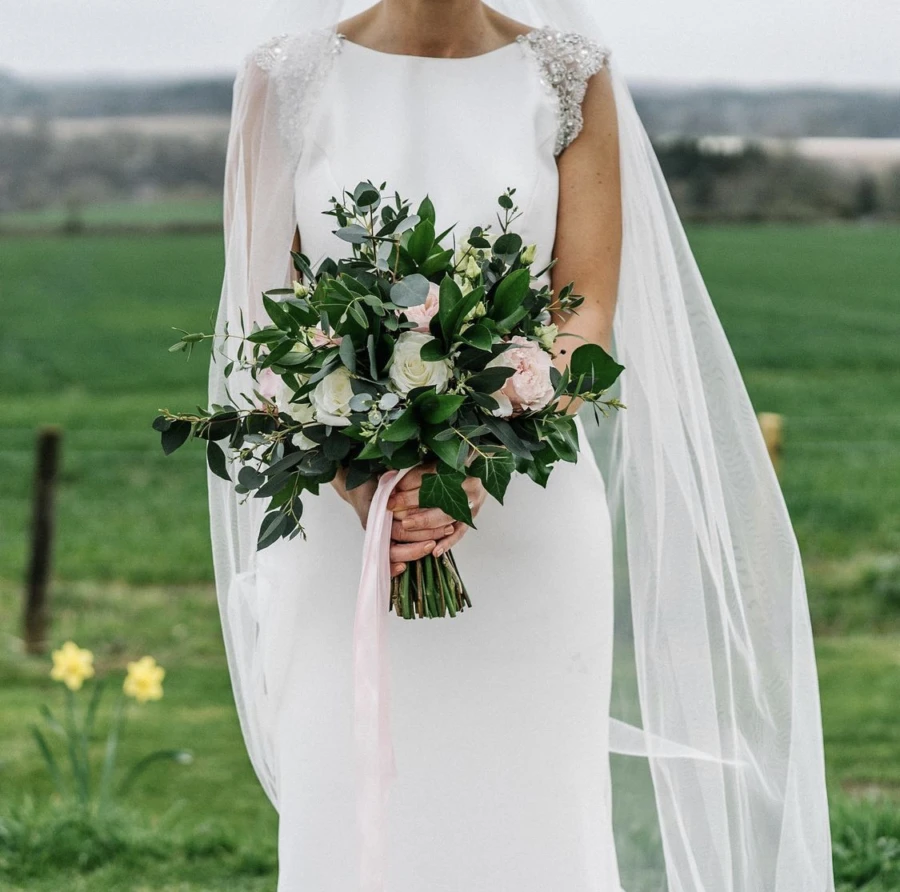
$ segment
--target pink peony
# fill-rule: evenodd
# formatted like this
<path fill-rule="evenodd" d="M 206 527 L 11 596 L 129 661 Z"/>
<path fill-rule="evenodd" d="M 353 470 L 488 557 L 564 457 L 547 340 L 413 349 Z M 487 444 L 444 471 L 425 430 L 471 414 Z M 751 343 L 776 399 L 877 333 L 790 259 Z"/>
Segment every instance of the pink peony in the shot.
<path fill-rule="evenodd" d="M 438 313 L 439 305 L 439 286 L 432 282 L 429 286 L 428 294 L 424 303 L 413 307 L 404 308 L 402 312 L 408 320 L 416 325 L 415 331 L 428 333 L 430 320 Z"/>
<path fill-rule="evenodd" d="M 509 348 L 488 363 L 488 367 L 504 366 L 515 369 L 515 373 L 508 378 L 501 389 L 491 395 L 500 404 L 494 414 L 504 417 L 521 412 L 541 410 L 548 405 L 553 395 L 553 388 L 550 377 L 551 357 L 536 343 L 520 336 L 515 336 L 510 340 L 515 346 Z"/>

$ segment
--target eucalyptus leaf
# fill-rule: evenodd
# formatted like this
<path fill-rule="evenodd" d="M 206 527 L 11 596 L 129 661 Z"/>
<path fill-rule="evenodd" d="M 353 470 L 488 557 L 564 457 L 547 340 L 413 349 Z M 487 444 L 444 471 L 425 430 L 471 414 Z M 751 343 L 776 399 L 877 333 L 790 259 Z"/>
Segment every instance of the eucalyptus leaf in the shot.
<path fill-rule="evenodd" d="M 362 244 L 371 238 L 369 231 L 364 227 L 358 224 L 351 224 L 347 226 L 339 228 L 335 233 L 339 238 L 352 244 Z"/>
<path fill-rule="evenodd" d="M 227 470 L 227 462 L 225 453 L 221 447 L 215 441 L 211 440 L 207 442 L 206 454 L 208 467 L 215 475 L 227 481 L 232 482 Z"/>
<path fill-rule="evenodd" d="M 391 301 L 398 306 L 406 308 L 424 304 L 428 294 L 430 281 L 420 274 L 414 273 L 405 277 L 392 286 L 390 293 Z"/>
<path fill-rule="evenodd" d="M 340 342 L 339 353 L 342 363 L 351 373 L 355 373 L 357 368 L 356 353 L 355 346 L 352 339 L 349 335 L 345 335 Z"/>

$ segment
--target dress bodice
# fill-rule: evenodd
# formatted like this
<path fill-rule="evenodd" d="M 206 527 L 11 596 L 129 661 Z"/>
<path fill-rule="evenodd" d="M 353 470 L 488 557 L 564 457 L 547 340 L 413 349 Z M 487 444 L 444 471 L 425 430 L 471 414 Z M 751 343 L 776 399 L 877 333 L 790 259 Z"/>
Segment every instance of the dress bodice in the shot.
<path fill-rule="evenodd" d="M 306 131 L 303 153 L 294 180 L 296 214 L 302 249 L 315 267 L 324 256 L 344 256 L 348 246 L 334 235 L 335 218 L 321 213 L 330 207 L 329 199 L 368 179 L 416 205 L 427 193 L 436 207 L 438 233 L 456 223 L 453 232 L 458 242 L 477 224 L 498 232 L 497 198 L 510 186 L 521 215 L 511 227 L 537 249 L 534 269 L 541 270 L 552 258 L 558 198 L 557 155 L 580 129 L 580 104 L 587 78 L 605 62 L 605 51 L 576 35 L 537 29 L 511 43 L 473 57 L 441 58 L 380 52 L 337 36 L 332 64 Z"/>

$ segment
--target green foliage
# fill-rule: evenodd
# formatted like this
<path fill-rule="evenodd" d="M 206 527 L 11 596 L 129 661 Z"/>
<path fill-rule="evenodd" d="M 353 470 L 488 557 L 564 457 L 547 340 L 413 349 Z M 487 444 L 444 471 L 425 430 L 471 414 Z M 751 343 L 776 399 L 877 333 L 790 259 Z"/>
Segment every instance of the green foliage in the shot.
<path fill-rule="evenodd" d="M 506 395 L 502 418 L 498 391 L 517 369 L 493 364 L 508 347 L 529 345 L 537 355 L 551 353 L 541 336 L 554 312 L 573 313 L 582 302 L 571 283 L 556 294 L 546 285 L 536 287 L 531 265 L 536 251 L 509 228 L 518 215 L 511 188 L 499 200 L 501 233 L 491 242 L 487 228 L 475 227 L 456 256 L 440 243 L 447 233 L 435 234 L 433 203 L 424 198 L 419 207 L 423 216 L 411 214 L 409 202 L 366 180 L 330 203 L 339 236 L 351 247 L 349 256 L 323 259 L 314 272 L 304 254 L 292 255 L 301 278 L 294 289 L 277 288 L 262 296 L 270 324 L 220 332 L 215 336 L 185 332 L 179 345 L 189 354 L 196 343 L 211 339 L 226 359 L 225 379 L 242 378 L 228 395 L 229 403 L 189 415 L 164 412 L 153 421 L 167 456 L 192 438 L 207 439 L 207 465 L 216 476 L 230 480 L 226 451 L 216 442 L 227 438 L 239 493 L 270 500 L 257 538 L 258 549 L 301 533 L 302 497 L 334 479 L 341 469 L 353 469 L 355 481 L 372 479 L 387 469 L 404 469 L 422 462 L 438 462 L 438 480 L 428 482 L 428 501 L 459 521 L 472 522 L 462 483 L 468 473 L 466 460 L 505 448 L 515 454 L 494 473 L 477 466 L 490 481 L 489 491 L 502 501 L 510 477 L 505 468 L 523 471 L 544 485 L 556 461 L 574 461 L 578 440 L 562 435 L 569 421 L 559 397 L 577 397 L 605 412 L 622 404 L 604 396 L 623 369 L 597 345 L 582 345 L 572 355 L 572 373 L 558 377 L 552 400 L 537 410 L 514 406 Z M 394 380 L 398 352 L 425 330 L 411 310 L 426 304 L 436 285 L 438 298 L 429 322 L 430 340 L 413 342 L 421 368 L 411 383 Z M 262 394 L 257 380 L 264 369 L 279 375 L 290 406 Z M 338 380 L 343 388 L 343 406 L 321 413 L 315 395 Z"/>

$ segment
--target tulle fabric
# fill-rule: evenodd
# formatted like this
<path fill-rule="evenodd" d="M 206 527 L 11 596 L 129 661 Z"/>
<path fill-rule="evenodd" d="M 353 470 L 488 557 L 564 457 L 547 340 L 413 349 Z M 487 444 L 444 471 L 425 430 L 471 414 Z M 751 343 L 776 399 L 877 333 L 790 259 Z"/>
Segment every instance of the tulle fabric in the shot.
<path fill-rule="evenodd" d="M 611 66 L 621 145 L 623 232 L 620 284 L 614 328 L 614 353 L 625 366 L 620 395 L 628 408 L 593 432 L 596 451 L 604 475 L 615 541 L 616 617 L 615 674 L 609 745 L 614 752 L 615 828 L 622 885 L 627 892 L 830 892 L 833 888 L 817 675 L 801 560 L 792 526 L 740 374 L 707 292 L 653 152 L 613 53 Z M 330 58 L 328 39 L 308 41 L 309 63 L 287 78 L 268 68 L 259 52 L 248 55 L 236 79 L 225 188 L 226 266 L 217 326 L 219 333 L 263 319 L 260 292 L 290 282 L 289 251 L 295 223 L 292 181 L 302 154 L 303 126 Z M 265 602 L 257 579 L 255 545 L 263 500 L 242 501 L 227 483 L 210 474 L 209 495 L 214 560 L 226 648 L 244 738 L 259 779 L 276 808 L 280 799 L 273 736 L 275 702 L 260 666 L 266 647 Z M 524 23 L 577 31 L 602 43 L 595 3 L 594 2 L 495 2 L 490 5 Z M 300 33 L 330 28 L 368 3 L 292 2 L 289 17 L 275 29 Z M 210 403 L 232 403 L 252 391 L 252 381 L 223 375 L 225 360 L 220 356 L 210 367 Z M 222 341 L 223 352 L 233 356 L 235 345 Z"/>

